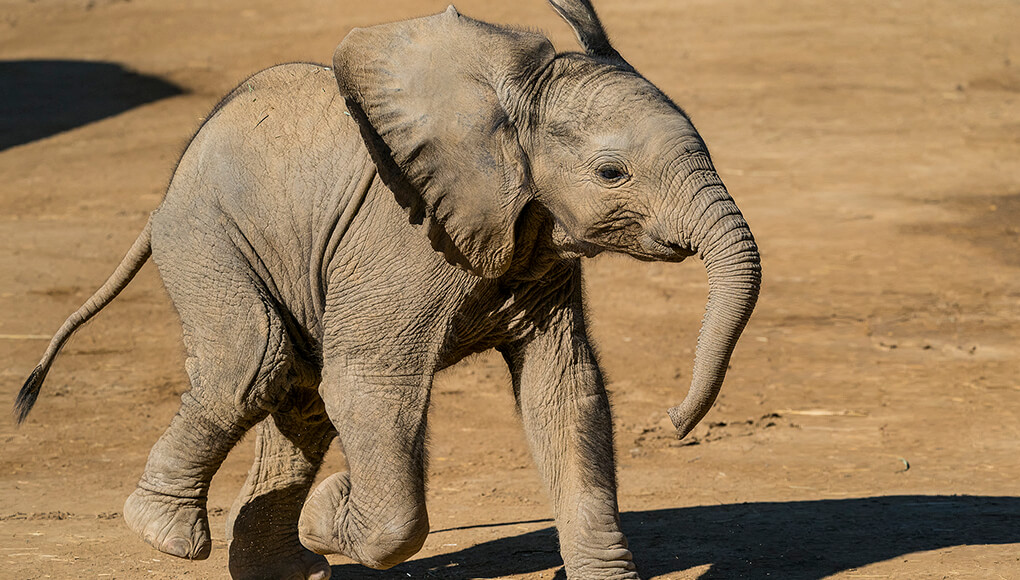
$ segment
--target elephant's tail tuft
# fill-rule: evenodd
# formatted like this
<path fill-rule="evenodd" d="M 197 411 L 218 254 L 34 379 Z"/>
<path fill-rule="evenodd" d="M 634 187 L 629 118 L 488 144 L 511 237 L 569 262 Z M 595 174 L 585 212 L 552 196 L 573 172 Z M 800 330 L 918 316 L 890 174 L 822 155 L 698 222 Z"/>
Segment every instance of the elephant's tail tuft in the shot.
<path fill-rule="evenodd" d="M 68 318 L 53 337 L 39 364 L 30 375 L 16 398 L 14 413 L 18 425 L 23 422 L 36 402 L 44 380 L 58 352 L 74 331 L 90 319 L 113 300 L 128 284 L 151 255 L 151 227 L 152 221 L 151 215 L 143 230 L 139 235 L 125 257 L 99 290 Z"/>
<path fill-rule="evenodd" d="M 15 402 L 14 412 L 17 423 L 20 424 L 24 421 L 36 402 L 46 375 L 46 369 L 40 364 L 32 372 L 19 392 Z"/>

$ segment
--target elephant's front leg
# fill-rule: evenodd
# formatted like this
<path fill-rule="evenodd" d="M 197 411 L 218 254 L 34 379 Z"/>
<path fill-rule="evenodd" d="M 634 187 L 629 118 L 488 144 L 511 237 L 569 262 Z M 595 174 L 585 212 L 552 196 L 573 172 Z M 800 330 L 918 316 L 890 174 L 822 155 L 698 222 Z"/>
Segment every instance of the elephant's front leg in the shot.
<path fill-rule="evenodd" d="M 620 529 L 617 502 L 611 412 L 597 362 L 585 335 L 579 309 L 560 313 L 558 321 L 526 343 L 504 351 L 512 375 L 524 426 L 534 457 L 551 496 L 567 577 L 571 579 L 638 579 L 625 536 Z"/>
<path fill-rule="evenodd" d="M 229 544 L 229 569 L 233 579 L 280 578 L 310 580 L 324 580 L 330 577 L 330 568 L 326 559 L 301 545 L 298 535 L 298 520 L 304 503 L 330 443 L 336 435 L 316 391 L 309 389 L 295 389 L 289 398 L 293 404 L 288 411 L 276 411 L 256 427 L 255 459 L 243 488 L 232 509 L 227 524 L 227 536 Z"/>
<path fill-rule="evenodd" d="M 403 561 L 420 550 L 430 529 L 425 504 L 424 468 L 426 416 L 430 378 L 421 373 L 392 377 L 384 373 L 351 374 L 328 363 L 324 369 L 320 392 L 328 414 L 338 432 L 348 465 L 348 472 L 335 474 L 322 482 L 310 496 L 302 512 L 299 527 L 302 544 L 318 554 L 340 553 L 372 568 L 387 569 Z"/>

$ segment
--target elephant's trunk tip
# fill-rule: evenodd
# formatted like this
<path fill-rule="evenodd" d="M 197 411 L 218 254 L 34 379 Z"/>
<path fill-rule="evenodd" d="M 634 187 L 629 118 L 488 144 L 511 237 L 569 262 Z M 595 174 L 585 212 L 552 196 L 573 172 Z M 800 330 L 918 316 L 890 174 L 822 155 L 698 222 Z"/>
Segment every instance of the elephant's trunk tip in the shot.
<path fill-rule="evenodd" d="M 686 437 L 698 424 L 703 417 L 704 413 L 700 414 L 697 412 L 697 408 L 691 409 L 692 405 L 686 404 L 686 401 L 669 409 L 668 414 L 676 430 L 678 440 Z"/>

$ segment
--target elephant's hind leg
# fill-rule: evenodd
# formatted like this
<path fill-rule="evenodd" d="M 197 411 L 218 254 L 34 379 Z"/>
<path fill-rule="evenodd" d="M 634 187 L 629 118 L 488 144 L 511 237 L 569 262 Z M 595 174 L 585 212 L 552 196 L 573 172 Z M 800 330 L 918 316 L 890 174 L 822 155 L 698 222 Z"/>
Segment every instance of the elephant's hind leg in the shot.
<path fill-rule="evenodd" d="M 135 490 L 124 503 L 125 522 L 148 543 L 162 552 L 187 559 L 206 559 L 212 549 L 206 506 L 209 483 L 229 451 L 258 417 L 221 416 L 209 409 L 215 406 L 193 388 L 182 396 L 182 406 L 166 431 L 152 448 L 143 474 Z"/>
<path fill-rule="evenodd" d="M 206 504 L 209 483 L 230 450 L 247 431 L 265 417 L 283 395 L 291 350 L 281 321 L 240 260 L 229 254 L 200 259 L 201 253 L 225 247 L 208 242 L 205 248 L 187 248 L 179 255 L 154 255 L 169 293 L 181 317 L 188 356 L 186 365 L 192 388 L 182 395 L 182 406 L 165 432 L 153 447 L 136 491 L 127 499 L 124 509 L 125 522 L 148 543 L 164 553 L 190 559 L 208 558 L 211 546 Z"/>
<path fill-rule="evenodd" d="M 330 576 L 330 568 L 326 559 L 302 546 L 298 537 L 298 519 L 303 505 L 329 445 L 336 433 L 315 390 L 295 389 L 290 398 L 295 406 L 287 412 L 275 412 L 256 427 L 256 457 L 243 488 L 234 505 L 227 523 L 230 574 L 236 580 L 252 580 L 258 578 L 299 578 L 303 580 L 327 580 Z"/>

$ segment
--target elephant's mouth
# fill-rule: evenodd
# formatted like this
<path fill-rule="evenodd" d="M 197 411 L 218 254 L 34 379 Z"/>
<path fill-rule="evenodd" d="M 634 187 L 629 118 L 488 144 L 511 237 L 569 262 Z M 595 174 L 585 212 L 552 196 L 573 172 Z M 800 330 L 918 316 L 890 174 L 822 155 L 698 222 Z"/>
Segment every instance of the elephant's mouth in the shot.
<path fill-rule="evenodd" d="M 586 257 L 592 257 L 596 256 L 608 248 L 606 248 L 591 242 L 579 239 L 569 233 L 562 223 L 557 219 L 553 225 L 552 236 L 553 243 L 559 253 L 563 257 L 573 257 L 577 256 Z"/>
<path fill-rule="evenodd" d="M 693 249 L 681 244 L 659 240 L 657 237 L 649 233 L 645 233 L 638 238 L 641 249 L 636 251 L 628 251 L 628 253 L 641 260 L 648 261 L 660 261 L 676 263 L 681 262 L 687 258 L 696 254 Z"/>
<path fill-rule="evenodd" d="M 636 224 L 630 236 L 622 236 L 618 244 L 604 239 L 591 240 L 581 239 L 571 234 L 560 221 L 556 220 L 553 227 L 552 238 L 557 249 L 563 257 L 574 256 L 593 257 L 605 251 L 624 253 L 642 261 L 654 261 L 678 263 L 697 253 L 694 249 L 684 245 L 663 240 Z"/>

